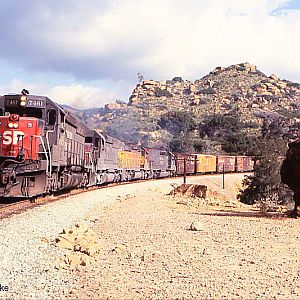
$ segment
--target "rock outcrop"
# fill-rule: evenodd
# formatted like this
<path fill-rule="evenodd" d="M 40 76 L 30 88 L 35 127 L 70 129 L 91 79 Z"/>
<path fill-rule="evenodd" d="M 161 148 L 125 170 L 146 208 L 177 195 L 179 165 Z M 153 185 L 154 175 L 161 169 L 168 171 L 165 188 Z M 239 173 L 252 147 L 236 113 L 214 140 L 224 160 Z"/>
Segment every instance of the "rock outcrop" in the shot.
<path fill-rule="evenodd" d="M 258 134 L 265 118 L 274 113 L 283 118 L 286 124 L 293 130 L 294 123 L 299 123 L 300 116 L 296 115 L 300 105 L 300 84 L 281 79 L 273 74 L 267 76 L 250 63 L 242 63 L 226 67 L 218 67 L 202 78 L 194 81 L 185 80 L 179 77 L 164 81 L 144 80 L 137 84 L 130 97 L 128 104 L 122 102 L 107 105 L 103 108 L 80 113 L 81 118 L 91 127 L 100 128 L 105 132 L 121 139 L 150 146 L 156 146 L 167 145 L 173 137 L 173 133 L 161 127 L 160 118 L 170 112 L 191 112 L 200 124 L 204 117 L 214 114 L 227 114 L 239 116 L 240 120 L 246 124 L 250 124 L 245 131 L 245 134 Z M 122 126 L 122 130 L 118 129 Z"/>

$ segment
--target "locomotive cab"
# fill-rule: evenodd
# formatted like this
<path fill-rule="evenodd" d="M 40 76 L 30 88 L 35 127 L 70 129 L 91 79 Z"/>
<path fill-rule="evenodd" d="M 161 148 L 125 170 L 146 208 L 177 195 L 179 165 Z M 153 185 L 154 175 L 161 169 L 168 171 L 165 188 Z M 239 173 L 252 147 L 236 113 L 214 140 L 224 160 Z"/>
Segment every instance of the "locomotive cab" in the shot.
<path fill-rule="evenodd" d="M 5 196 L 8 194 L 15 197 L 29 197 L 47 192 L 47 177 L 50 171 L 51 165 L 51 155 L 49 145 L 57 142 L 57 134 L 49 135 L 50 130 L 53 134 L 56 130 L 57 119 L 57 111 L 48 98 L 39 96 L 27 95 L 6 95 L 0 98 L 0 192 L 0 196 Z"/>

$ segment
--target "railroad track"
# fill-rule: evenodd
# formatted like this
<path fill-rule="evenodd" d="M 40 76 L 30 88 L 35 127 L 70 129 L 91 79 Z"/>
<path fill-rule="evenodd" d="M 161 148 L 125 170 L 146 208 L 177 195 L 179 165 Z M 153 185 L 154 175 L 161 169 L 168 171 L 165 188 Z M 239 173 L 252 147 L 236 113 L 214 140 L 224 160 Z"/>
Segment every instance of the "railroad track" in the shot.
<path fill-rule="evenodd" d="M 14 198 L 7 198 L 3 197 L 0 200 L 0 219 L 24 212 L 25 211 L 32 208 L 44 205 L 75 195 L 96 190 L 100 188 L 108 188 L 120 185 L 131 184 L 139 182 L 144 182 L 144 180 L 137 180 L 133 181 L 117 183 L 112 183 L 100 186 L 94 186 L 86 188 L 81 188 L 75 189 L 68 191 L 64 190 L 50 195 L 41 196 L 36 198 L 22 199 L 22 200 Z M 156 180 L 163 180 L 168 178 L 161 178 L 159 179 L 153 179 Z"/>
<path fill-rule="evenodd" d="M 0 199 L 0 219 L 24 212 L 25 211 L 32 208 L 48 204 L 57 201 L 61 200 L 70 196 L 92 191 L 104 188 L 110 188 L 115 186 L 131 184 L 142 182 L 145 182 L 145 180 L 137 180 L 133 181 L 124 182 L 116 183 L 110 183 L 105 185 L 88 187 L 89 188 L 81 188 L 75 189 L 68 191 L 62 191 L 49 195 L 42 196 L 32 199 L 23 199 L 21 200 L 5 198 Z M 164 178 L 152 179 L 150 180 L 166 180 L 171 179 L 168 177 Z M 222 176 L 222 174 L 205 174 L 205 176 L 215 176 L 217 175 Z M 188 175 L 187 178 L 197 176 L 199 176 L 199 174 L 195 175 Z M 183 176 L 173 177 L 176 178 L 183 178 Z M 247 172 L 243 174 L 248 174 L 248 172 Z"/>

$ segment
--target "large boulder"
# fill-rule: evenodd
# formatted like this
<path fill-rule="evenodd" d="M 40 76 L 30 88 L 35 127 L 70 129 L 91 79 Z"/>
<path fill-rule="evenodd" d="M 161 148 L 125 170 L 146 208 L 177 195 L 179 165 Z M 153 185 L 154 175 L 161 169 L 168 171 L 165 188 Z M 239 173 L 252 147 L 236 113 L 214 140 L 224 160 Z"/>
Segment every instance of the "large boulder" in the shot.
<path fill-rule="evenodd" d="M 206 197 L 207 190 L 207 186 L 206 185 L 190 184 L 181 184 L 181 185 L 174 188 L 169 194 L 170 195 L 177 195 L 175 194 L 185 195 L 189 196 L 202 198 L 205 199 Z"/>

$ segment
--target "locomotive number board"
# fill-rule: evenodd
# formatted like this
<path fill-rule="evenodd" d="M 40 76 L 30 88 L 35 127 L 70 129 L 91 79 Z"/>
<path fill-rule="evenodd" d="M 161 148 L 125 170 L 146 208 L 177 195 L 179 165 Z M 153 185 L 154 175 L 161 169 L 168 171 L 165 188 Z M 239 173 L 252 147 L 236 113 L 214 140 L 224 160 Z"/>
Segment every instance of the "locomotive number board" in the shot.
<path fill-rule="evenodd" d="M 27 99 L 26 104 L 26 106 L 31 107 L 45 107 L 45 101 L 43 100 L 39 100 Z"/>
<path fill-rule="evenodd" d="M 21 96 L 5 96 L 5 101 L 4 103 L 6 107 L 13 107 L 20 106 L 33 107 L 44 108 L 45 106 L 45 100 L 43 99 L 36 98 L 31 98 L 27 97 L 25 101 L 25 105 L 23 104 L 22 106 L 21 101 L 22 101 L 20 97 Z"/>
<path fill-rule="evenodd" d="M 5 105 L 6 107 L 10 106 L 8 107 L 15 106 L 19 106 L 20 104 L 20 99 L 18 98 L 5 98 Z"/>

